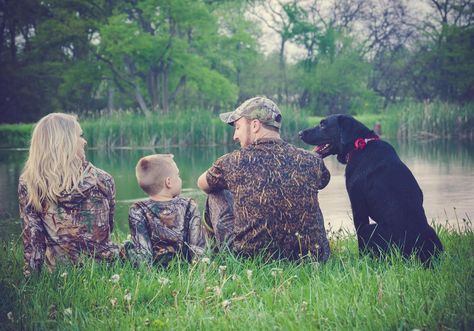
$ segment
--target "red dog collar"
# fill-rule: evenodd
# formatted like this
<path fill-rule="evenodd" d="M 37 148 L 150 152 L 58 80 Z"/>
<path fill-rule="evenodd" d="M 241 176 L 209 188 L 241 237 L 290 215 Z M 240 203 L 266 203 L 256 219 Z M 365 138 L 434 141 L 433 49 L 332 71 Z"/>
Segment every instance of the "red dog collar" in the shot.
<path fill-rule="evenodd" d="M 375 137 L 367 138 L 360 138 L 356 139 L 354 143 L 355 149 L 349 152 L 346 156 L 346 163 L 348 163 L 349 162 L 354 151 L 359 150 L 361 150 L 365 148 L 368 142 L 380 140 L 381 139 L 377 136 L 373 136 Z"/>
<path fill-rule="evenodd" d="M 359 150 L 360 148 L 360 150 L 364 149 L 368 142 L 373 141 L 379 140 L 381 139 L 377 136 L 370 138 L 359 138 L 355 140 L 354 144 L 356 149 Z"/>

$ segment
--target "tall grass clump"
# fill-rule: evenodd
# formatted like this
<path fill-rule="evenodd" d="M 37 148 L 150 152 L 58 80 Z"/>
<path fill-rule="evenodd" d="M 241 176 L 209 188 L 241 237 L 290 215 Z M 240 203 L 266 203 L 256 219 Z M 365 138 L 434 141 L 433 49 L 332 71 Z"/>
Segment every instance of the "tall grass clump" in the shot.
<path fill-rule="evenodd" d="M 227 144 L 232 142 L 233 131 L 231 127 L 220 121 L 218 115 L 208 111 L 177 111 L 167 114 L 154 113 L 148 116 L 130 111 L 117 111 L 84 117 L 78 116 L 89 146 L 97 148 L 122 147 L 145 147 L 194 146 L 206 146 Z M 28 147 L 31 134 L 34 124 L 6 124 L 0 126 L 0 147 Z M 298 139 L 298 132 L 307 125 L 307 117 L 299 111 L 289 109 L 283 112 L 284 119 L 281 132 L 284 139 L 294 141 Z"/>
<path fill-rule="evenodd" d="M 165 147 L 172 146 L 199 145 L 203 146 L 227 144 L 232 142 L 233 131 L 231 127 L 223 123 L 216 114 L 206 111 L 178 111 L 168 114 L 154 114 L 147 116 L 125 111 L 119 111 L 92 119 L 87 119 L 80 121 L 90 146 L 99 147 L 146 146 L 146 147 L 159 146 Z M 288 110 L 284 117 L 282 129 L 283 138 L 291 140 L 297 139 L 299 130 L 307 125 L 306 117 L 300 113 Z"/>
<path fill-rule="evenodd" d="M 414 103 L 395 105 L 388 109 L 387 112 L 393 112 L 397 113 L 398 124 L 396 132 L 399 139 L 406 140 L 413 137 L 418 138 L 445 138 L 474 139 L 474 103 L 462 105 L 457 105 L 436 101 L 437 102 Z"/>
<path fill-rule="evenodd" d="M 21 275 L 21 243 L 18 239 L 2 243 L 0 254 L 0 273 L 3 299 L 0 305 L 0 322 L 5 329 L 119 330 L 267 330 L 272 329 L 295 330 L 374 330 L 452 329 L 472 330 L 474 326 L 474 257 L 472 253 L 474 237 L 470 223 L 464 232 L 449 231 L 437 228 L 446 250 L 432 268 L 426 269 L 416 260 L 404 260 L 396 251 L 381 261 L 358 256 L 356 238 L 340 236 L 331 240 L 332 255 L 326 264 L 279 261 L 266 262 L 263 258 L 244 259 L 225 253 L 207 253 L 207 257 L 196 263 L 188 264 L 177 259 L 166 268 L 142 266 L 134 269 L 129 263 L 101 264 L 88 259 L 82 267 L 60 265 L 52 274 L 45 271 L 25 281 Z"/>
<path fill-rule="evenodd" d="M 31 135 L 33 128 L 33 124 L 25 124 L 22 123 L 18 124 L 0 124 L 0 148 L 9 148 L 13 147 L 20 148 L 24 148 L 28 146 Z"/>

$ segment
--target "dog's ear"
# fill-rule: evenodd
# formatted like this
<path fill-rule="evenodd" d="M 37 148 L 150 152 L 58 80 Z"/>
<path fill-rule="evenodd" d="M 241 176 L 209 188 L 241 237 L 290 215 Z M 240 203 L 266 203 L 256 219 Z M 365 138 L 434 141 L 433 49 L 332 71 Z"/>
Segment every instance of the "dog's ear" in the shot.
<path fill-rule="evenodd" d="M 355 119 L 351 116 L 345 115 L 338 115 L 338 125 L 339 125 L 341 141 L 342 145 L 346 145 L 347 144 L 352 145 L 354 141 L 358 138 L 364 138 L 369 137 L 375 135 L 374 133 L 363 124 Z"/>
<path fill-rule="evenodd" d="M 343 145 L 352 144 L 355 139 L 357 139 L 356 121 L 351 117 L 346 115 L 339 115 L 337 118 L 340 134 L 340 139 L 341 145 Z"/>

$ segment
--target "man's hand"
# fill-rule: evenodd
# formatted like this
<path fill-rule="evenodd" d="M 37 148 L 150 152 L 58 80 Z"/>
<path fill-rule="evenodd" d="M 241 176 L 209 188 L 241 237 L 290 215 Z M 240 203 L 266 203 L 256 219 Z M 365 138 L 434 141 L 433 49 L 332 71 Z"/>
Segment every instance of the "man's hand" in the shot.
<path fill-rule="evenodd" d="M 198 188 L 202 190 L 204 192 L 208 194 L 209 194 L 211 190 L 210 189 L 206 176 L 207 176 L 207 171 L 205 171 L 198 179 L 197 184 Z"/>

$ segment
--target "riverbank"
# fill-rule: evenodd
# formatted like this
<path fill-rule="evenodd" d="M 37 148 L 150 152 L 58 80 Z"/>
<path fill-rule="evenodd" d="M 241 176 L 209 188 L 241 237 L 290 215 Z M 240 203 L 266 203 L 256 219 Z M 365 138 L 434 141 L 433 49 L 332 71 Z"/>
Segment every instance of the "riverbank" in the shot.
<path fill-rule="evenodd" d="M 80 268 L 61 266 L 52 273 L 45 272 L 26 281 L 21 276 L 22 258 L 21 242 L 17 237 L 12 241 L 2 242 L 0 252 L 1 291 L 3 298 L 0 304 L 0 323 L 7 330 L 25 329 L 130 330 L 169 330 L 264 330 L 273 329 L 296 330 L 376 330 L 449 329 L 472 330 L 474 326 L 474 284 L 471 279 L 474 272 L 474 235 L 470 221 L 463 219 L 465 232 L 437 227 L 446 250 L 432 269 L 423 269 L 416 260 L 404 261 L 396 253 L 381 261 L 358 256 L 356 240 L 342 231 L 331 235 L 332 256 L 326 264 L 275 262 L 265 264 L 261 259 L 238 259 L 226 254 L 212 255 L 197 264 L 190 265 L 176 261 L 166 269 L 140 267 L 137 271 L 128 264 L 107 266 L 88 261 Z"/>
<path fill-rule="evenodd" d="M 231 143 L 233 132 L 230 126 L 223 125 L 216 114 L 204 110 L 195 112 L 179 111 L 165 115 L 152 115 L 148 117 L 128 111 L 119 111 L 105 114 L 83 117 L 80 121 L 90 148 L 133 147 L 208 146 Z M 360 121 L 372 129 L 377 122 L 381 125 L 383 136 L 391 138 L 397 137 L 402 140 L 413 138 L 426 140 L 436 138 L 465 139 L 474 140 L 474 104 L 468 104 L 462 107 L 438 102 L 431 103 L 413 103 L 391 106 L 384 113 L 376 114 L 361 114 L 354 116 Z M 322 117 L 309 116 L 304 112 L 294 109 L 284 109 L 282 111 L 284 120 L 281 132 L 284 139 L 291 142 L 298 141 L 298 132 L 302 129 L 317 124 Z M 1 124 L 0 129 L 0 148 L 24 148 L 28 146 L 33 124 Z"/>

